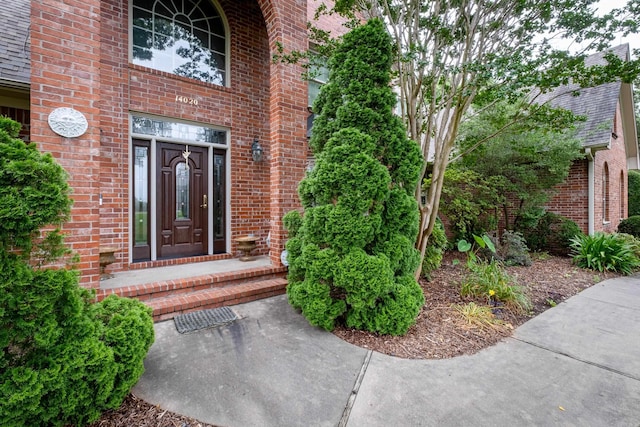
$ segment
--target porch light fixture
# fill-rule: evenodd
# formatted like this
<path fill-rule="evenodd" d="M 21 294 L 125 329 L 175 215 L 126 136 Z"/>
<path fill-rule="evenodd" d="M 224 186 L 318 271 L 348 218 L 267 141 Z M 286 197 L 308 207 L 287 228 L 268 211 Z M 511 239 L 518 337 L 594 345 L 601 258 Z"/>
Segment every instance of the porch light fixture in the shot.
<path fill-rule="evenodd" d="M 262 147 L 259 142 L 257 137 L 255 137 L 251 147 L 252 157 L 253 161 L 258 162 L 262 161 L 264 152 Z"/>

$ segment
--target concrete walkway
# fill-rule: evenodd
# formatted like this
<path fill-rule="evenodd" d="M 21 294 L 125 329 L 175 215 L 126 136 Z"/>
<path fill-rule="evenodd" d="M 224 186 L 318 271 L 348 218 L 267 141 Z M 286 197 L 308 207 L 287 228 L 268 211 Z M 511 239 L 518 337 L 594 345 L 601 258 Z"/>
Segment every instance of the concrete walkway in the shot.
<path fill-rule="evenodd" d="M 344 342 L 333 335 L 313 327 L 289 306 L 285 295 L 233 307 L 241 319 L 225 326 L 183 335 L 178 334 L 172 321 L 156 324 L 156 340 L 145 361 L 146 371 L 132 392 L 138 396 L 161 407 L 219 426 L 496 426 L 640 426 L 640 276 L 608 280 L 592 287 L 538 316 L 517 329 L 512 337 L 475 355 L 443 360 L 406 360 L 368 351 Z"/>

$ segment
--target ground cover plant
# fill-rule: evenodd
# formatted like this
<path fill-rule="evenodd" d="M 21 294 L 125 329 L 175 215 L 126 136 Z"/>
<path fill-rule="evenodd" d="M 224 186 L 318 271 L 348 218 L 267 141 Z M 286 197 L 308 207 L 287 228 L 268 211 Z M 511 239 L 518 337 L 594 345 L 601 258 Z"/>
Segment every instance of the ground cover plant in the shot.
<path fill-rule="evenodd" d="M 392 112 L 397 100 L 390 87 L 393 46 L 381 20 L 372 20 L 346 34 L 329 61 L 329 81 L 322 88 L 313 108 L 316 113 L 310 144 L 316 158 L 315 166 L 300 184 L 299 193 L 304 215 L 294 210 L 283 218 L 289 234 L 287 245 L 289 268 L 287 293 L 291 304 L 302 311 L 311 324 L 330 330 L 342 322 L 351 327 L 386 334 L 404 334 L 414 321 L 425 299 L 414 276 L 420 262 L 420 254 L 414 247 L 418 229 L 418 210 L 413 191 L 418 180 L 422 161 L 417 144 L 408 139 L 400 118 Z"/>
<path fill-rule="evenodd" d="M 636 247 L 624 236 L 614 233 L 607 233 L 597 232 L 592 235 L 582 235 L 572 238 L 573 259 L 578 266 L 602 272 L 607 271 L 613 271 L 628 275 L 636 271 L 640 266 L 640 261 L 636 255 Z"/>
<path fill-rule="evenodd" d="M 0 118 L 0 426 L 83 425 L 97 419 L 104 410 L 118 408 L 143 371 L 142 362 L 154 338 L 153 325 L 150 309 L 138 301 L 110 297 L 99 303 L 93 303 L 93 294 L 78 285 L 79 277 L 72 267 L 73 258 L 64 245 L 62 233 L 57 228 L 67 217 L 71 204 L 65 172 L 50 155 L 40 153 L 33 144 L 26 144 L 17 137 L 20 125 L 6 118 Z"/>

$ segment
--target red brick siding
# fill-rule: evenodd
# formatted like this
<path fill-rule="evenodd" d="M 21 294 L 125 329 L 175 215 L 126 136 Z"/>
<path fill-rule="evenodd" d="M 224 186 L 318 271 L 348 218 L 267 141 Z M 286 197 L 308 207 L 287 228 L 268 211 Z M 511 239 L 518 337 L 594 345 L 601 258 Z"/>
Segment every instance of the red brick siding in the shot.
<path fill-rule="evenodd" d="M 594 231 L 615 232 L 621 219 L 626 217 L 628 213 L 627 190 L 627 172 L 626 155 L 620 108 L 618 104 L 614 131 L 618 138 L 611 138 L 610 149 L 594 152 Z M 586 159 L 574 163 L 571 169 L 569 177 L 565 183 L 557 187 L 558 193 L 547 205 L 549 210 L 567 217 L 575 221 L 586 234 L 588 230 L 588 163 Z M 604 219 L 602 182 L 605 162 L 609 171 L 609 203 L 610 221 L 605 224 Z"/>
<path fill-rule="evenodd" d="M 231 240 L 232 254 L 236 252 L 234 238 L 251 232 L 259 237 L 258 253 L 267 253 L 266 238 L 271 231 L 271 256 L 277 266 L 285 237 L 280 218 L 287 212 L 298 207 L 297 186 L 304 173 L 306 158 L 307 85 L 301 78 L 301 66 L 272 63 L 271 58 L 279 41 L 286 49 L 304 50 L 307 46 L 307 3 L 291 0 L 276 1 L 262 0 L 221 0 L 220 5 L 230 27 L 229 88 L 206 84 L 129 64 L 129 4 L 121 1 L 78 1 L 49 0 L 32 4 L 32 130 L 32 137 L 44 151 L 52 152 L 69 173 L 75 201 L 71 221 L 64 229 L 69 233 L 68 241 L 81 258 L 82 283 L 87 286 L 98 287 L 98 246 L 114 245 L 121 249 L 116 253 L 118 261 L 110 266 L 111 271 L 128 268 L 129 228 L 129 112 L 145 113 L 227 128 L 230 133 Z M 89 131 L 81 137 L 69 139 L 56 136 L 47 125 L 47 116 L 55 107 L 70 106 L 82 111 L 89 121 Z M 258 163 L 251 161 L 250 146 L 257 136 L 265 150 L 265 161 Z M 198 99 L 198 107 L 175 102 L 176 94 Z"/>
<path fill-rule="evenodd" d="M 588 159 L 583 159 L 573 163 L 566 181 L 555 188 L 557 192 L 553 198 L 547 204 L 548 211 L 553 212 L 566 217 L 572 220 L 586 233 L 588 232 Z"/>
<path fill-rule="evenodd" d="M 86 286 L 98 287 L 99 208 L 99 128 L 100 124 L 98 104 L 100 96 L 100 0 L 45 0 L 31 3 L 31 138 L 44 152 L 51 152 L 69 174 L 69 182 L 73 190 L 74 203 L 69 224 L 64 225 L 64 231 L 68 234 L 67 242 L 80 257 L 79 268 L 82 272 L 81 283 Z M 48 116 L 56 107 L 72 107 L 82 112 L 87 118 L 89 125 L 88 132 L 77 138 L 64 138 L 52 132 L 47 123 Z"/>
<path fill-rule="evenodd" d="M 594 227 L 595 231 L 615 232 L 621 220 L 627 216 L 627 198 L 626 194 L 627 172 L 626 156 L 623 131 L 621 126 L 622 120 L 619 106 L 618 106 L 615 119 L 616 128 L 614 131 L 618 138 L 612 138 L 610 149 L 597 152 L 595 158 L 595 222 Z M 606 162 L 609 173 L 609 215 L 608 222 L 604 222 L 603 192 L 602 187 L 604 167 Z M 621 199 L 620 185 L 624 186 L 623 199 Z M 623 212 L 622 219 L 620 214 L 621 210 Z"/>

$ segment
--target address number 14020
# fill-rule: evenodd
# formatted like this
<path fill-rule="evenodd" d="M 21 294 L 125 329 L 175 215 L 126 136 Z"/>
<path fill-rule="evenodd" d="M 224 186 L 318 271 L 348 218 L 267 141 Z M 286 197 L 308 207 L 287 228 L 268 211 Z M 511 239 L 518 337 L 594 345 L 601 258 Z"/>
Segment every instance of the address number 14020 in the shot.
<path fill-rule="evenodd" d="M 178 102 L 191 105 L 198 105 L 198 101 L 197 99 L 184 96 L 180 95 L 176 95 L 175 101 Z"/>

